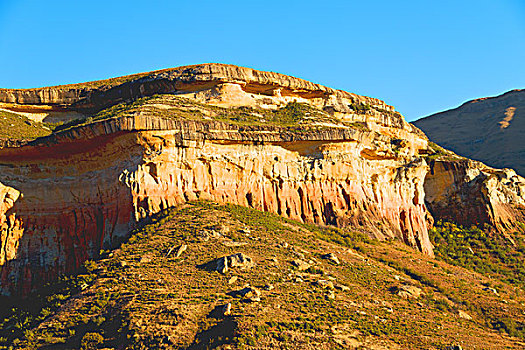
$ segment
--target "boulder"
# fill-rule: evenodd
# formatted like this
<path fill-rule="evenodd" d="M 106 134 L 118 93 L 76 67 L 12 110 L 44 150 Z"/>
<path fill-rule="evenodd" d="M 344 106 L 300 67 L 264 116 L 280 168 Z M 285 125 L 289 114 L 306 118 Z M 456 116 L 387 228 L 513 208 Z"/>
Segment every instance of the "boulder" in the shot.
<path fill-rule="evenodd" d="M 228 303 L 224 305 L 221 310 L 223 316 L 227 316 L 231 314 L 231 303 Z"/>
<path fill-rule="evenodd" d="M 177 248 L 175 252 L 175 257 L 180 257 L 187 249 L 189 247 L 185 244 L 183 244 Z"/>
<path fill-rule="evenodd" d="M 143 264 L 147 263 L 150 263 L 152 261 L 152 257 L 149 255 L 145 255 L 140 258 L 139 263 Z"/>
<path fill-rule="evenodd" d="M 187 250 L 188 246 L 185 244 L 183 244 L 177 247 L 172 247 L 165 256 L 168 257 L 173 253 L 177 259 L 179 257 Z"/>
<path fill-rule="evenodd" d="M 335 288 L 342 291 L 348 291 L 351 289 L 348 286 L 340 284 L 338 284 L 334 285 Z"/>
<path fill-rule="evenodd" d="M 470 315 L 465 312 L 461 310 L 459 310 L 458 313 L 459 317 L 467 320 L 472 320 L 472 317 Z"/>
<path fill-rule="evenodd" d="M 421 288 L 412 285 L 402 284 L 404 285 L 397 286 L 393 288 L 392 289 L 393 292 L 399 296 L 405 299 L 419 298 L 423 293 Z"/>
<path fill-rule="evenodd" d="M 492 293 L 498 296 L 499 296 L 499 294 L 497 290 L 495 288 L 491 287 L 486 287 L 482 289 L 485 291 L 487 291 Z"/>
<path fill-rule="evenodd" d="M 315 282 L 316 285 L 323 288 L 328 289 L 334 289 L 334 283 L 332 281 L 326 280 L 319 280 Z"/>
<path fill-rule="evenodd" d="M 260 299 L 261 292 L 257 289 L 253 287 L 246 287 L 242 289 L 235 292 L 233 293 L 236 295 L 242 298 L 246 301 L 253 302 L 258 302 L 262 299 Z"/>
<path fill-rule="evenodd" d="M 340 262 L 337 256 L 333 253 L 329 253 L 321 256 L 323 257 L 321 258 L 328 260 L 336 265 L 339 265 L 340 263 Z"/>
<path fill-rule="evenodd" d="M 311 264 L 308 263 L 304 261 L 299 259 L 296 259 L 291 262 L 299 271 L 303 271 L 306 270 L 311 267 Z"/>
<path fill-rule="evenodd" d="M 217 259 L 217 264 L 216 271 L 217 271 L 223 274 L 227 273 L 230 268 L 243 269 L 247 269 L 253 267 L 255 264 L 251 258 L 246 255 L 242 253 L 237 253 L 232 255 L 223 257 Z"/>

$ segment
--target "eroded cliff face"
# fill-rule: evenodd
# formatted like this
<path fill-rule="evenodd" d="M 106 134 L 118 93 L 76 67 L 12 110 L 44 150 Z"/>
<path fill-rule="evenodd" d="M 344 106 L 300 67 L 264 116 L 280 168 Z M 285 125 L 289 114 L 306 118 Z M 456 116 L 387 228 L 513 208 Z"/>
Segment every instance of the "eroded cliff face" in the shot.
<path fill-rule="evenodd" d="M 18 246 L 17 244 L 21 233 L 15 224 L 16 220 L 16 215 L 13 213 L 8 213 L 15 203 L 20 197 L 20 192 L 14 188 L 6 186 L 0 183 L 0 265 L 4 265 L 7 261 L 15 258 Z"/>
<path fill-rule="evenodd" d="M 163 209 L 189 200 L 208 199 L 223 203 L 234 203 L 272 212 L 302 221 L 363 228 L 379 239 L 396 237 L 427 254 L 433 254 L 427 233 L 429 216 L 424 203 L 424 180 L 428 167 L 422 159 L 412 157 L 418 149 L 411 146 L 398 150 L 390 138 L 373 131 L 336 128 L 302 132 L 273 127 L 240 127 L 212 121 L 175 121 L 143 116 L 133 116 L 86 125 L 20 148 L 7 148 L 0 150 L 0 179 L 23 196 L 17 197 L 11 194 L 1 212 L 5 219 L 2 228 L 2 245 L 10 248 L 2 253 L 1 283 L 3 294 L 20 290 L 26 292 L 56 275 L 74 270 L 85 260 L 96 255 L 101 248 L 113 246 L 141 220 Z"/>
<path fill-rule="evenodd" d="M 430 210 L 435 218 L 454 222 L 467 226 L 476 225 L 482 227 L 486 224 L 497 230 L 505 232 L 519 231 L 523 230 L 522 224 L 525 220 L 525 180 L 510 169 L 493 169 L 480 162 L 467 159 L 460 160 L 438 160 L 430 163 L 430 169 L 425 181 L 426 200 Z"/>
<path fill-rule="evenodd" d="M 509 228 L 523 201 L 521 178 L 508 175 L 487 176 L 482 186 L 466 186 L 466 179 L 481 173 L 472 163 L 460 163 L 458 158 L 450 164 L 434 162 L 430 173 L 427 161 L 431 153 L 426 136 L 382 101 L 332 89 L 296 78 L 234 66 L 212 64 L 178 68 L 92 83 L 28 90 L 0 90 L 1 107 L 31 115 L 36 119 L 46 116 L 87 114 L 122 101 L 135 101 L 94 115 L 93 120 L 16 147 L 9 143 L 0 148 L 0 292 L 6 294 L 29 291 L 44 282 L 76 269 L 87 259 L 95 257 L 101 249 L 114 246 L 142 220 L 168 207 L 188 201 L 202 199 L 253 207 L 302 221 L 360 229 L 379 239 L 396 238 L 428 255 L 434 255 L 427 233 L 434 220 L 427 209 L 428 202 L 436 216 L 462 222 L 464 216 L 477 215 L 479 223 L 488 222 L 501 229 Z M 477 191 L 485 193 L 473 205 L 468 200 Z"/>

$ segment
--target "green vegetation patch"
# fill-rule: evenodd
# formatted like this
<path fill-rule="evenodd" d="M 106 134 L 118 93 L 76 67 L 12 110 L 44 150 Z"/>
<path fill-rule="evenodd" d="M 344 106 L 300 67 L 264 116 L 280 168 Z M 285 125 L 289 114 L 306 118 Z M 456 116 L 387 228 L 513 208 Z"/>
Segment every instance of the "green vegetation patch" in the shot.
<path fill-rule="evenodd" d="M 284 225 L 289 224 L 303 228 L 311 232 L 317 238 L 327 242 L 334 243 L 360 251 L 365 251 L 364 243 L 373 244 L 376 242 L 363 233 L 348 229 L 343 229 L 332 226 L 322 226 L 309 223 L 303 223 L 288 219 L 274 213 L 260 211 L 238 205 L 232 204 L 219 205 L 209 202 L 202 202 L 198 205 L 205 206 L 210 206 L 211 208 L 223 210 L 231 213 L 234 218 L 248 225 L 254 225 L 261 226 L 266 230 L 270 230 L 278 234 L 291 229 Z"/>
<path fill-rule="evenodd" d="M 350 104 L 348 107 L 355 111 L 358 114 L 366 114 L 367 112 L 371 110 L 371 106 L 363 102 L 357 102 Z"/>
<path fill-rule="evenodd" d="M 308 127 L 324 128 L 326 123 L 334 124 L 340 121 L 321 110 L 304 103 L 291 102 L 281 108 L 273 109 L 246 106 L 226 108 L 200 103 L 187 98 L 166 94 L 141 98 L 134 101 L 121 103 L 105 109 L 86 119 L 78 119 L 55 127 L 54 132 L 62 131 L 93 122 L 131 115 L 142 114 L 166 119 L 189 120 L 215 120 L 232 124 L 246 126 L 263 126 L 267 125 L 282 126 L 290 128 Z M 362 125 L 357 126 L 362 129 Z"/>
<path fill-rule="evenodd" d="M 44 136 L 51 134 L 51 130 L 39 122 L 35 122 L 24 116 L 5 111 L 0 111 L 0 139 L 29 140 Z"/>
<path fill-rule="evenodd" d="M 92 284 L 96 277 L 93 271 L 96 266 L 91 260 L 84 264 L 85 267 L 77 274 L 61 277 L 57 282 L 51 283 L 46 285 L 36 292 L 25 298 L 3 298 L 0 302 L 2 306 L 0 309 L 0 349 L 8 349 L 10 344 L 19 344 L 22 340 L 26 340 L 28 345 L 33 345 L 36 338 L 32 329 L 37 325 L 51 316 L 61 307 L 74 295 L 87 288 Z M 63 337 L 56 333 L 52 332 L 44 335 L 49 342 L 58 343 L 62 341 Z"/>
<path fill-rule="evenodd" d="M 515 245 L 501 233 L 485 231 L 475 226 L 467 228 L 448 222 L 438 221 L 435 226 L 429 233 L 437 257 L 450 264 L 464 267 L 488 276 L 499 278 L 507 282 L 525 288 L 525 234 L 516 232 L 514 239 Z"/>

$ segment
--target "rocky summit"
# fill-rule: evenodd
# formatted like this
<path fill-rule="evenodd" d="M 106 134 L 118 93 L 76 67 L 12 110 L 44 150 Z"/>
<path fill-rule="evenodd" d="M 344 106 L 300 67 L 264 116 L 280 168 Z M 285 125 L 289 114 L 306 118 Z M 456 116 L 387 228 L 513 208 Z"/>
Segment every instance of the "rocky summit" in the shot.
<path fill-rule="evenodd" d="M 308 332 L 320 333 L 314 340 L 325 347 L 395 348 L 398 343 L 414 348 L 440 348 L 457 345 L 441 331 L 439 340 L 405 340 L 396 329 L 381 339 L 380 323 L 398 322 L 402 315 L 392 309 L 425 297 L 418 307 L 441 308 L 451 317 L 462 312 L 461 322 L 479 321 L 473 332 L 486 340 L 506 327 L 509 336 L 521 336 L 521 326 L 509 324 L 501 304 L 468 303 L 494 286 L 479 273 L 487 272 L 504 283 L 521 283 L 521 276 L 512 281 L 508 271 L 525 272 L 514 268 L 525 250 L 520 244 L 525 226 L 525 180 L 510 169 L 499 170 L 453 153 L 429 141 L 425 134 L 383 101 L 346 92 L 285 75 L 222 64 L 200 64 L 87 83 L 24 90 L 0 89 L 0 123 L 3 119 L 0 148 L 0 291 L 11 304 L 17 295 L 40 301 L 30 310 L 14 307 L 4 310 L 0 345 L 13 340 L 27 347 L 62 343 L 64 348 L 105 345 L 121 349 L 122 343 L 137 348 L 203 348 L 227 344 L 278 347 L 291 340 L 267 335 L 270 329 L 303 332 L 300 348 L 308 348 Z M 306 291 L 321 292 L 319 302 L 304 310 L 306 319 L 316 319 L 315 305 L 332 316 L 320 323 L 293 320 L 292 301 Z M 363 304 L 338 293 L 371 286 L 366 281 L 348 281 L 347 267 L 357 276 L 372 278 L 379 297 Z M 453 278 L 438 281 L 454 263 L 472 270 L 461 285 L 478 285 L 480 291 L 462 298 Z M 262 318 L 258 305 L 266 299 L 273 301 L 262 308 L 275 311 L 261 327 L 262 335 L 251 335 L 249 317 Z M 155 303 L 155 315 L 173 315 L 169 328 L 157 319 L 134 318 Z M 501 287 L 518 318 L 520 302 L 508 285 Z M 57 312 L 54 319 L 67 327 L 52 334 L 42 331 L 52 326 L 49 309 Z M 369 321 L 358 319 L 332 304 L 339 300 Z M 517 339 L 498 338 L 497 345 L 509 346 Z M 204 299 L 198 306 L 179 299 L 184 297 Z M 283 293 L 290 302 L 283 306 L 276 293 Z M 376 307 L 396 317 L 377 315 Z M 332 317 L 346 319 L 344 324 L 333 323 Z M 443 328 L 424 328 L 427 335 Z M 463 333 L 465 342 L 480 345 Z M 288 324 L 273 324 L 282 316 Z M 156 303 L 179 298 L 175 304 Z M 429 275 L 419 268 L 432 269 L 438 269 Z M 157 322 L 163 331 L 148 326 Z M 435 255 L 446 262 L 433 263 Z M 398 261 L 410 259 L 410 266 Z M 462 332 L 459 324 L 453 332 Z"/>
<path fill-rule="evenodd" d="M 525 90 L 513 90 L 499 96 L 476 99 L 465 103 L 457 108 L 442 112 L 417 120 L 414 124 L 425 132 L 429 138 L 444 147 L 466 157 L 482 161 L 494 167 L 515 169 L 521 176 L 525 175 L 525 143 L 523 142 L 525 126 Z"/>

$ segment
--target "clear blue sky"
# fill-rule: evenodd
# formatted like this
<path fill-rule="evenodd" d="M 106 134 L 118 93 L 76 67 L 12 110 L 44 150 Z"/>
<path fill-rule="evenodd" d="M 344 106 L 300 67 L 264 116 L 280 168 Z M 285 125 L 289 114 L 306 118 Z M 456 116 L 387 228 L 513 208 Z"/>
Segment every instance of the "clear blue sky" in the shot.
<path fill-rule="evenodd" d="M 456 106 L 469 99 L 498 94 L 514 88 L 525 88 L 525 0 L 397 1 L 272 1 L 205 1 L 148 1 L 0 0 L 0 87 L 25 88 L 87 81 L 176 66 L 208 62 L 228 63 L 289 74 L 336 88 L 382 99 L 393 105 L 410 120 Z"/>

